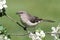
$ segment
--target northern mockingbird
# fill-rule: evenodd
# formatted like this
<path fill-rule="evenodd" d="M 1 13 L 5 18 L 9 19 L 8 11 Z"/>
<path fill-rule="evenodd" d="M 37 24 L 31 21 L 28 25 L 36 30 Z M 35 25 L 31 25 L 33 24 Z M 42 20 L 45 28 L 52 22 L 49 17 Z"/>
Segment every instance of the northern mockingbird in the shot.
<path fill-rule="evenodd" d="M 19 16 L 21 20 L 21 23 L 26 27 L 23 29 L 27 30 L 25 29 L 29 27 L 34 27 L 38 24 L 42 22 L 56 22 L 51 20 L 40 19 L 39 17 L 33 16 L 29 14 L 27 13 L 29 12 L 23 11 L 19 11 L 16 13 L 20 15 Z"/>

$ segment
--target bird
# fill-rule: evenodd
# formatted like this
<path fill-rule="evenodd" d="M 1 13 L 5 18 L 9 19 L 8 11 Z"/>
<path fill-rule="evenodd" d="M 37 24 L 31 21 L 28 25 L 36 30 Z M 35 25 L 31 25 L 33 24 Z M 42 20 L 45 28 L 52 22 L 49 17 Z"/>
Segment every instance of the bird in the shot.
<path fill-rule="evenodd" d="M 26 11 L 20 10 L 22 11 L 19 11 L 15 14 L 18 14 L 20 18 L 21 23 L 25 26 L 24 29 L 25 30 L 27 30 L 28 27 L 34 27 L 38 24 L 42 22 L 53 22 L 51 23 L 56 22 L 52 20 L 48 20 L 40 18 L 36 16 L 34 16 L 30 14 Z"/>

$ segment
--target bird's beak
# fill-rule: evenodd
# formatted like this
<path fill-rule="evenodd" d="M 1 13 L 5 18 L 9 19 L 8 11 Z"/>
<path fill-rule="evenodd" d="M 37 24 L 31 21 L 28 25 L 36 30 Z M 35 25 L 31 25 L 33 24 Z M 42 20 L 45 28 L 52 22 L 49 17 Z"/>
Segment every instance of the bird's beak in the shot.
<path fill-rule="evenodd" d="M 18 12 L 15 14 L 23 14 L 23 12 Z"/>
<path fill-rule="evenodd" d="M 16 14 L 19 14 L 19 12 L 16 12 Z"/>

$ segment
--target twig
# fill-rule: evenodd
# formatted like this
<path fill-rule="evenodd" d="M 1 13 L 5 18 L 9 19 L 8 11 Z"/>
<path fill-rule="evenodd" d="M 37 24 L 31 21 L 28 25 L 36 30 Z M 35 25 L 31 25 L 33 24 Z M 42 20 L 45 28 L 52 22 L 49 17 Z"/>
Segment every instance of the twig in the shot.
<path fill-rule="evenodd" d="M 13 34 L 9 33 L 6 35 L 15 36 L 24 36 L 29 35 L 29 33 L 23 34 L 17 34 L 11 33 Z"/>
<path fill-rule="evenodd" d="M 45 34 L 60 34 L 60 32 L 57 33 L 45 32 Z"/>

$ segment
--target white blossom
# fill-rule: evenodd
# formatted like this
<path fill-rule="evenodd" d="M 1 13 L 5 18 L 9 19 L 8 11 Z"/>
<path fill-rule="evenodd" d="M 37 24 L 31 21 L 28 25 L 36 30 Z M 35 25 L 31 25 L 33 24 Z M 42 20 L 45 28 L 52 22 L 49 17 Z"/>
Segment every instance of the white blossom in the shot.
<path fill-rule="evenodd" d="M 52 34 L 50 35 L 55 36 L 57 35 L 53 33 L 57 33 L 56 29 L 57 28 L 53 27 L 52 28 L 53 31 L 51 32 Z"/>
<path fill-rule="evenodd" d="M 36 31 L 35 35 L 36 33 L 36 36 L 40 36 L 40 33 Z"/>
<path fill-rule="evenodd" d="M 30 31 L 29 38 L 33 38 L 31 37 L 35 35 L 31 32 Z"/>
<path fill-rule="evenodd" d="M 3 40 L 3 35 L 0 35 L 0 40 Z"/>
<path fill-rule="evenodd" d="M 40 35 L 42 38 L 45 37 L 45 33 L 41 30 Z"/>
<path fill-rule="evenodd" d="M 7 37 L 6 35 L 4 38 L 5 40 L 9 38 Z"/>
<path fill-rule="evenodd" d="M 43 37 L 45 37 L 45 33 L 41 30 L 42 31 L 36 30 L 36 32 L 34 33 L 30 32 L 29 37 L 30 38 L 32 38 L 32 40 L 42 40 Z"/>
<path fill-rule="evenodd" d="M 3 7 L 1 3 L 0 2 L 0 11 Z"/>
<path fill-rule="evenodd" d="M 7 7 L 6 3 L 5 5 L 3 5 L 4 8 L 8 8 Z"/>
<path fill-rule="evenodd" d="M 7 8 L 6 1 L 7 0 L 0 0 L 0 11 L 3 7 L 6 8 Z"/>
<path fill-rule="evenodd" d="M 60 29 L 59 25 L 57 27 L 53 27 L 51 28 L 52 30 L 51 34 L 52 32 L 51 36 L 52 36 L 56 39 L 58 39 L 57 32 L 58 34 Z"/>
<path fill-rule="evenodd" d="M 43 40 L 39 37 L 36 37 L 36 40 Z"/>
<path fill-rule="evenodd" d="M 10 38 L 9 38 L 5 35 L 1 34 L 0 36 L 0 40 L 10 40 Z"/>
<path fill-rule="evenodd" d="M 10 37 L 9 39 L 7 35 L 5 35 L 4 38 L 4 40 L 10 40 Z"/>
<path fill-rule="evenodd" d="M 32 40 L 35 40 L 35 34 L 34 34 L 31 32 L 30 31 L 29 38 L 32 38 Z"/>
<path fill-rule="evenodd" d="M 7 40 L 12 40 L 8 38 Z"/>

